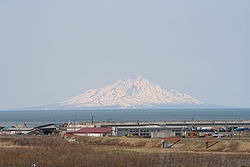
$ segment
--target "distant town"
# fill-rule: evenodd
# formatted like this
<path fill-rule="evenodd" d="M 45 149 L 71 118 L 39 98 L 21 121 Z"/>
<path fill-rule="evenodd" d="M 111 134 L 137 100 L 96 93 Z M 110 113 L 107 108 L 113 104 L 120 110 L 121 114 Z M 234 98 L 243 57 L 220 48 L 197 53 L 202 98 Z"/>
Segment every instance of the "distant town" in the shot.
<path fill-rule="evenodd" d="M 83 136 L 106 137 L 119 137 L 142 138 L 163 138 L 170 137 L 193 138 L 225 138 L 229 137 L 231 138 L 250 137 L 250 120 L 242 120 L 238 121 L 159 121 L 153 122 L 149 121 L 125 122 L 96 122 L 92 121 L 88 122 L 73 122 L 54 124 L 56 123 L 50 123 L 42 125 L 31 127 L 26 126 L 28 125 L 4 126 L 0 127 L 0 135 L 37 135 L 60 136 L 64 137 Z"/>

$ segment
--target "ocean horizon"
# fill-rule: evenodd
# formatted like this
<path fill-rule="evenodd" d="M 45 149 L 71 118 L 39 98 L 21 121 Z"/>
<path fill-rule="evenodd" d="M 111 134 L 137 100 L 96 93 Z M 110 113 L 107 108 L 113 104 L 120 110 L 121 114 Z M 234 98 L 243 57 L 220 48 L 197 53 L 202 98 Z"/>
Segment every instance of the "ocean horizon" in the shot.
<path fill-rule="evenodd" d="M 250 108 L 229 108 L 207 109 L 202 109 L 197 109 L 120 109 L 98 110 L 25 110 L 20 111 L 2 110 L 0 112 L 0 126 L 4 126 L 26 124 L 32 126 L 48 123 L 56 123 L 73 122 L 71 121 L 80 122 L 88 122 L 92 121 L 92 115 L 94 121 L 99 122 L 103 122 L 107 121 L 114 122 L 122 121 L 120 122 L 131 121 L 192 121 L 190 120 L 199 121 L 207 121 L 230 120 L 241 121 L 246 120 L 250 120 Z"/>

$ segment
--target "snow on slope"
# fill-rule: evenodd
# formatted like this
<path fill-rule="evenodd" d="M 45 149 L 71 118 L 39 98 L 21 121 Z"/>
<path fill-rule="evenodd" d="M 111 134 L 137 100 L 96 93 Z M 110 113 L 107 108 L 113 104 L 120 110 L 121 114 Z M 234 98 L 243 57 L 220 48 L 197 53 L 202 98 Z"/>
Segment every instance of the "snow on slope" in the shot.
<path fill-rule="evenodd" d="M 92 89 L 78 96 L 72 98 L 68 100 L 58 103 L 58 106 L 62 107 L 79 108 L 100 108 L 104 107 L 125 108 L 143 108 L 152 107 L 156 105 L 175 104 L 173 105 L 182 104 L 188 104 L 197 105 L 204 104 L 203 102 L 188 95 L 179 92 L 175 90 L 169 90 L 161 88 L 160 86 L 138 76 L 137 78 L 125 80 L 120 80 L 112 85 L 97 89 Z"/>

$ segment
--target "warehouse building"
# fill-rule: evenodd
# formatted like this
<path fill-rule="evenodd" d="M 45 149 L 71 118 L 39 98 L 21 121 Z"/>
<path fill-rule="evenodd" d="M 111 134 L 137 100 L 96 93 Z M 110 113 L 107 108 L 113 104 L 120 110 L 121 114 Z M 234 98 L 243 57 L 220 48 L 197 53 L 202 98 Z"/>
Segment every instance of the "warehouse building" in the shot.
<path fill-rule="evenodd" d="M 118 136 L 118 137 L 122 136 L 126 136 L 143 137 L 163 137 L 178 136 L 180 137 L 185 135 L 184 132 L 184 128 L 186 127 L 180 126 L 161 126 L 153 125 L 151 126 L 127 126 L 113 127 L 112 130 L 112 136 Z"/>

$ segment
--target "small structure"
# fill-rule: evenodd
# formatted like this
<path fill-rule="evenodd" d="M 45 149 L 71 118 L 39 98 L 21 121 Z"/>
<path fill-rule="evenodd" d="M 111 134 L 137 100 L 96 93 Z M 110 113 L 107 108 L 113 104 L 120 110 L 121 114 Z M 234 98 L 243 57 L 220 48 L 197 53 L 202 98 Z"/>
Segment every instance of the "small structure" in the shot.
<path fill-rule="evenodd" d="M 188 131 L 190 132 L 186 132 L 186 136 L 184 137 L 191 138 L 195 138 L 199 137 L 199 132 L 195 131 Z"/>
<path fill-rule="evenodd" d="M 162 143 L 162 148 L 170 148 L 177 143 L 183 139 L 179 137 L 165 137 L 167 138 L 163 138 Z M 172 141 L 172 143 L 168 143 L 171 141 Z"/>
<path fill-rule="evenodd" d="M 0 132 L 0 134 L 7 135 L 16 135 L 27 134 L 31 132 L 32 128 L 19 128 L 13 127 L 9 127 L 7 128 L 3 128 Z"/>
<path fill-rule="evenodd" d="M 208 148 L 218 143 L 220 141 L 216 140 L 206 140 L 205 143 L 206 144 L 206 148 Z M 210 144 L 209 145 L 209 143 L 210 143 Z"/>
<path fill-rule="evenodd" d="M 213 133 L 211 132 L 199 132 L 199 137 L 210 138 L 211 138 Z"/>
<path fill-rule="evenodd" d="M 32 131 L 36 133 L 34 134 L 38 133 L 39 134 L 50 135 L 54 134 L 55 135 L 59 133 L 58 126 L 57 124 L 51 123 L 49 124 L 48 124 L 37 126 L 33 128 L 34 130 Z"/>
<path fill-rule="evenodd" d="M 169 130 L 164 130 L 157 132 L 159 131 L 153 132 L 151 132 L 151 138 L 160 138 L 169 137 L 176 136 L 176 132 L 171 130 L 172 129 L 167 129 Z"/>
<path fill-rule="evenodd" d="M 95 125 L 81 124 L 71 124 L 73 123 L 65 125 L 65 130 L 68 131 L 74 132 L 75 131 L 79 130 L 83 128 L 91 128 L 95 127 Z"/>
<path fill-rule="evenodd" d="M 221 138 L 226 136 L 222 133 L 214 133 L 213 132 L 212 137 Z"/>
<path fill-rule="evenodd" d="M 98 137 L 111 136 L 112 134 L 112 128 L 83 128 L 73 133 L 76 136 L 93 136 Z"/>

